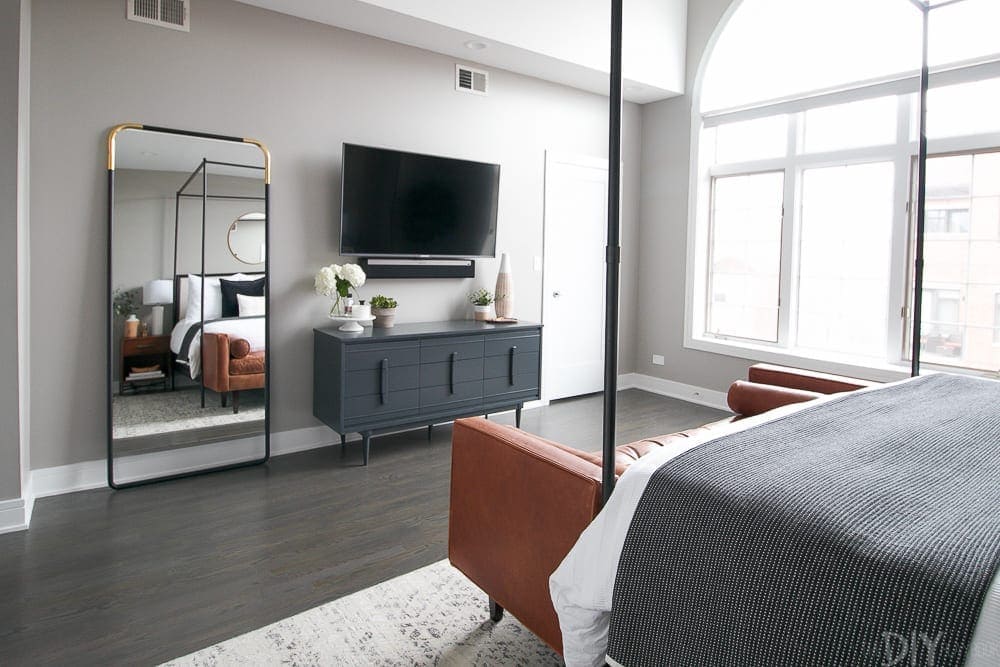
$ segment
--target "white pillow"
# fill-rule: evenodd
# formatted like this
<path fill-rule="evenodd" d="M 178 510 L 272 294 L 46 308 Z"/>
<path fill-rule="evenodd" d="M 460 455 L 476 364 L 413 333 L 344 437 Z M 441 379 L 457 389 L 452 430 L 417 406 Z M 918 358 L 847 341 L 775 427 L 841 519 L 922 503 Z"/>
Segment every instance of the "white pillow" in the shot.
<path fill-rule="evenodd" d="M 220 319 L 222 315 L 222 303 L 221 286 L 218 277 L 207 277 L 204 281 L 206 287 L 205 300 L 205 320 Z M 187 307 L 185 313 L 185 319 L 192 320 L 201 320 L 201 303 L 202 279 L 199 275 L 188 274 L 188 292 Z M 258 279 L 254 276 L 250 276 L 240 273 L 224 277 L 231 281 L 246 281 Z"/>
<path fill-rule="evenodd" d="M 250 296 L 241 294 L 237 294 L 239 317 L 260 316 L 265 315 L 265 297 L 261 296 Z"/>

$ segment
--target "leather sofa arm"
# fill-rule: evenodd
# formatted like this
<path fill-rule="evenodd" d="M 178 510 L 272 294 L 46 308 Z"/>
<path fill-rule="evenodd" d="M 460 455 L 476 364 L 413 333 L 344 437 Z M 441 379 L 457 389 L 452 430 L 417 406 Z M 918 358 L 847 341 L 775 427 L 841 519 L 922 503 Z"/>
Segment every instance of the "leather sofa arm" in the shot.
<path fill-rule="evenodd" d="M 750 417 L 789 404 L 809 401 L 824 395 L 823 393 L 774 385 L 743 381 L 736 381 L 730 387 L 727 397 L 727 403 L 733 412 L 744 417 Z"/>
<path fill-rule="evenodd" d="M 748 374 L 748 380 L 755 383 L 766 384 L 826 394 L 855 390 L 875 385 L 879 383 L 856 378 L 769 364 L 756 364 L 750 367 Z"/>
<path fill-rule="evenodd" d="M 205 386 L 220 393 L 230 391 L 229 380 L 230 341 L 228 334 L 205 333 L 202 338 L 203 360 L 202 370 Z"/>
<path fill-rule="evenodd" d="M 599 510 L 601 495 L 601 468 L 574 454 L 573 450 L 519 430 L 479 418 L 456 420 L 453 432 L 449 542 L 449 559 L 453 565 L 552 647 L 561 652 L 562 642 L 558 619 L 550 600 L 548 579 Z"/>

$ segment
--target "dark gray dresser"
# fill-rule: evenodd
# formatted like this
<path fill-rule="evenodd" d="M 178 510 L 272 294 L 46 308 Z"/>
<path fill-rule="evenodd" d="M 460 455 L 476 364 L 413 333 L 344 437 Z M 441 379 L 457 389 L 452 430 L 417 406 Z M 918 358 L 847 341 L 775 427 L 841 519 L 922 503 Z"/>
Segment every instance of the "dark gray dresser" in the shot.
<path fill-rule="evenodd" d="M 362 333 L 340 332 L 335 326 L 314 329 L 314 415 L 340 434 L 342 443 L 349 431 L 362 434 L 364 464 L 368 462 L 371 437 L 378 432 L 440 423 L 463 417 L 515 408 L 518 427 L 523 403 L 540 398 L 541 350 L 541 324 L 531 323 L 493 325 L 469 320 L 398 325 L 389 329 L 366 328 Z"/>

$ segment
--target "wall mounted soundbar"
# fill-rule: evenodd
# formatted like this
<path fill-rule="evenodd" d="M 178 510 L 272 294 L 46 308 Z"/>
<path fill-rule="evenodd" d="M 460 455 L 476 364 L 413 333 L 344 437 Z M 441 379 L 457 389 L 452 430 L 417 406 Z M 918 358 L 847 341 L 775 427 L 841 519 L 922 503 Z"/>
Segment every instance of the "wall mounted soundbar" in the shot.
<path fill-rule="evenodd" d="M 475 260 L 381 258 L 362 258 L 360 262 L 363 269 L 369 279 L 380 278 L 467 278 L 475 276 Z"/>

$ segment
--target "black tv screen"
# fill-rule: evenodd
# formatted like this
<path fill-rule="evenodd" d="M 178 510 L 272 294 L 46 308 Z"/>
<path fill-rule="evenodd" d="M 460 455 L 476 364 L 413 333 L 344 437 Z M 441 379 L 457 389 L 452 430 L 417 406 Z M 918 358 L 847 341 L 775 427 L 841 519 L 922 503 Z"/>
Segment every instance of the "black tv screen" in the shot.
<path fill-rule="evenodd" d="M 495 256 L 499 179 L 499 165 L 348 144 L 344 144 L 343 155 L 341 237 L 340 254 L 346 256 L 381 257 L 435 257 L 474 258 Z"/>

